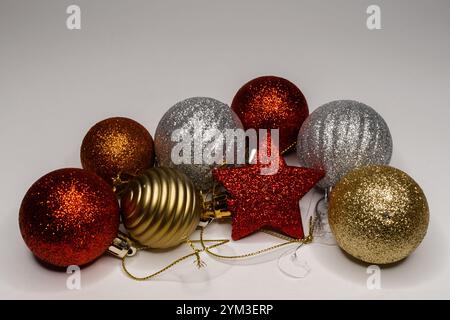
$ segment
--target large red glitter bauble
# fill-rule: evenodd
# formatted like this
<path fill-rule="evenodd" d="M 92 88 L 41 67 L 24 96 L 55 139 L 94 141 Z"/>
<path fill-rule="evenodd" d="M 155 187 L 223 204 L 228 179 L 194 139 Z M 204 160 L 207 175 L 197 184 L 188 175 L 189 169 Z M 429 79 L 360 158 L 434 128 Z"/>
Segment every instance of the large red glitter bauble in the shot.
<path fill-rule="evenodd" d="M 22 202 L 19 214 L 19 224 L 22 237 L 29 248 L 40 260 L 55 266 L 65 267 L 71 265 L 83 265 L 92 261 L 104 253 L 117 235 L 119 224 L 119 209 L 117 197 L 106 182 L 95 174 L 86 170 L 69 168 L 54 171 L 42 177 L 32 185 L 26 194 Z"/>
<path fill-rule="evenodd" d="M 152 137 L 145 127 L 134 120 L 122 117 L 116 117 L 103 120 L 94 125 L 88 132 L 83 140 L 80 152 L 82 168 L 95 172 L 109 183 L 113 185 L 113 179 L 119 176 L 125 180 L 140 173 L 145 170 L 153 166 L 154 160 L 154 142 Z"/>
<path fill-rule="evenodd" d="M 273 76 L 263 76 L 252 80 L 242 86 L 236 94 L 232 102 L 231 106 L 242 122 L 245 129 L 253 128 L 257 130 L 260 129 L 279 129 L 280 137 L 280 150 L 283 151 L 295 144 L 300 127 L 309 114 L 308 106 L 305 97 L 297 86 L 285 79 Z"/>

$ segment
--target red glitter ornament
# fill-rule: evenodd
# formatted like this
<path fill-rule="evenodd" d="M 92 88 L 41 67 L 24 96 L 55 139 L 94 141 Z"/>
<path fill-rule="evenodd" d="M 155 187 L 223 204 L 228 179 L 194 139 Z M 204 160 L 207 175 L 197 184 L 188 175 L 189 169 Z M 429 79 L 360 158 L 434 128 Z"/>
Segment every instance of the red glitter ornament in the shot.
<path fill-rule="evenodd" d="M 228 202 L 228 208 L 232 213 L 232 237 L 234 241 L 249 235 L 264 227 L 270 228 L 294 238 L 300 239 L 304 236 L 299 205 L 299 201 L 318 181 L 322 179 L 325 173 L 320 170 L 288 166 L 277 150 L 274 159 L 279 170 L 275 173 L 270 175 L 263 175 L 261 169 L 269 166 L 259 161 L 255 164 L 241 167 L 218 168 L 213 170 L 213 177 L 224 186 L 230 195 Z M 266 144 L 260 144 L 259 156 L 265 148 Z M 267 154 L 270 155 L 270 148 Z"/>
<path fill-rule="evenodd" d="M 242 86 L 236 94 L 232 102 L 231 106 L 242 122 L 245 129 L 253 128 L 257 130 L 260 129 L 279 129 L 280 137 L 280 150 L 284 151 L 295 144 L 300 127 L 309 114 L 308 106 L 305 97 L 297 86 L 285 79 L 273 76 L 264 76 L 252 80 Z"/>
<path fill-rule="evenodd" d="M 60 169 L 43 176 L 30 187 L 22 202 L 19 214 L 19 225 L 22 236 L 29 249 L 41 260 L 52 265 L 63 267 L 71 265 L 83 265 L 92 261 L 104 253 L 117 235 L 119 224 L 119 208 L 117 198 L 107 183 L 95 174 L 83 169 Z"/>

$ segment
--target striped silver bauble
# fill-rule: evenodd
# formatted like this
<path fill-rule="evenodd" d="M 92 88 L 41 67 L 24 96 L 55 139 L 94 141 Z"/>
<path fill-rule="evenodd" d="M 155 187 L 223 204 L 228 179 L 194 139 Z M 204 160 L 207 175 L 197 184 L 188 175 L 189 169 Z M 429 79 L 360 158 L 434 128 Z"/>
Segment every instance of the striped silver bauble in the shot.
<path fill-rule="evenodd" d="M 374 164 L 388 164 L 391 158 L 393 145 L 389 129 L 385 121 L 374 109 L 360 102 L 349 100 L 339 100 L 330 102 L 320 107 L 310 114 L 303 124 L 298 134 L 297 147 L 297 154 L 301 165 L 312 168 L 322 169 L 326 171 L 326 175 L 317 185 L 325 189 L 333 186 L 348 172 L 357 167 Z"/>

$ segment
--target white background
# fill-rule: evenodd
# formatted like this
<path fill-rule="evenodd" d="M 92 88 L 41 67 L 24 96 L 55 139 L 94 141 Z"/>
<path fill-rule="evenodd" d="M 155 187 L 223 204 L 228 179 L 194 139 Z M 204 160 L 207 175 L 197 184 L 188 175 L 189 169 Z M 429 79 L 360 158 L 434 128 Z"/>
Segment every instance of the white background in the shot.
<path fill-rule="evenodd" d="M 0 0 L 0 135 L 2 180 L 0 186 L 1 207 L 0 234 L 2 244 L 0 266 L 0 298 L 56 298 L 179 299 L 252 298 L 256 299 L 365 298 L 450 298 L 449 259 L 449 153 L 450 49 L 448 34 L 450 27 L 450 3 L 446 1 L 205 1 L 44 1 Z M 324 103 L 337 99 L 356 99 L 374 107 L 385 119 L 390 127 L 394 142 L 392 165 L 409 173 L 423 188 L 429 201 L 431 217 L 428 233 L 421 246 L 405 261 L 381 271 L 381 290 L 368 290 L 366 286 L 366 266 L 349 258 L 337 247 L 312 244 L 299 251 L 312 270 L 304 279 L 291 279 L 278 269 L 277 258 L 282 252 L 238 264 L 220 263 L 204 256 L 207 267 L 198 271 L 190 260 L 152 281 L 136 282 L 124 276 L 118 259 L 105 256 L 81 271 L 82 290 L 66 289 L 67 274 L 46 269 L 37 263 L 23 243 L 18 228 L 18 209 L 23 196 L 30 185 L 43 174 L 61 167 L 79 167 L 79 149 L 83 136 L 95 122 L 111 116 L 131 117 L 146 126 L 153 135 L 159 120 L 167 109 L 180 100 L 193 96 L 210 96 L 230 104 L 235 93 L 243 83 L 259 75 L 277 75 L 287 78 L 299 86 L 307 98 L 311 111 Z M 134 271 L 140 274 L 154 270 L 189 250 L 183 247 L 166 253 L 144 253 L 130 263 Z M 261 248 L 277 241 L 268 235 L 257 234 L 221 249 L 225 253 L 241 253 Z M 74 2 L 82 8 L 82 31 L 68 31 L 65 25 L 66 7 Z M 366 28 L 366 7 L 374 2 L 382 8 L 382 30 L 370 31 Z M 208 231 L 207 238 L 230 237 L 230 225 L 216 223 Z M 300 201 L 305 216 L 314 193 Z M 290 155 L 288 162 L 296 165 L 295 155 Z"/>

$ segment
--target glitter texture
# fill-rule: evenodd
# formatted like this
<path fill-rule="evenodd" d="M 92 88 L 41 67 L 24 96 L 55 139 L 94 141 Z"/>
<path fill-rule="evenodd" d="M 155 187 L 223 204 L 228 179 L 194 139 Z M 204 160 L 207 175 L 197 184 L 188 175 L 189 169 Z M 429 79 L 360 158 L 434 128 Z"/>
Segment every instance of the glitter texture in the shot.
<path fill-rule="evenodd" d="M 177 103 L 167 111 L 159 123 L 155 135 L 155 148 L 158 165 L 176 168 L 186 174 L 194 183 L 197 189 L 204 190 L 211 188 L 213 183 L 211 171 L 212 169 L 221 165 L 225 162 L 225 155 L 223 161 L 217 164 L 208 164 L 203 161 L 195 161 L 194 156 L 194 140 L 191 144 L 191 153 L 189 163 L 175 164 L 171 157 L 172 149 L 178 142 L 172 141 L 171 137 L 174 130 L 178 130 L 183 136 L 194 137 L 195 143 L 199 145 L 203 154 L 206 146 L 212 150 L 219 149 L 218 144 L 223 144 L 222 148 L 225 152 L 233 146 L 227 146 L 224 141 L 216 140 L 212 139 L 203 133 L 207 130 L 216 129 L 224 135 L 226 129 L 231 129 L 242 128 L 241 122 L 231 109 L 225 104 L 215 99 L 204 97 L 192 97 Z M 194 136 L 194 133 L 201 133 L 201 137 Z M 236 152 L 243 152 L 241 149 Z"/>
<path fill-rule="evenodd" d="M 391 167 L 378 165 L 364 167 L 351 171 L 336 185 L 331 194 L 329 206 L 329 222 L 332 230 L 340 247 L 351 255 L 365 262 L 377 264 L 384 264 L 396 262 L 408 256 L 422 241 L 426 233 L 429 221 L 429 213 L 427 201 L 423 192 L 416 182 L 404 172 Z"/>
<path fill-rule="evenodd" d="M 295 143 L 298 132 L 303 122 L 309 114 L 307 103 L 305 98 L 299 88 L 289 81 L 280 77 L 270 76 L 264 76 L 251 80 L 239 89 L 234 98 L 231 106 L 241 120 L 245 129 L 253 128 L 257 130 L 260 129 L 279 129 L 280 137 L 280 150 L 283 151 Z"/>
<path fill-rule="evenodd" d="M 119 223 L 119 210 L 117 198 L 108 184 L 95 174 L 81 169 L 61 169 L 52 172 L 42 177 L 30 187 L 22 202 L 19 215 L 19 223 L 22 236 L 29 249 L 41 260 L 54 266 L 82 265 L 88 263 L 103 254 L 117 235 Z"/>
<path fill-rule="evenodd" d="M 272 175 L 260 175 L 262 163 L 232 168 L 218 168 L 213 171 L 214 178 L 224 186 L 230 195 L 228 202 L 228 208 L 232 213 L 232 237 L 234 241 L 249 235 L 262 228 L 266 227 L 285 234 L 291 237 L 299 239 L 304 237 L 299 206 L 299 200 L 324 176 L 324 172 L 320 170 L 287 166 L 283 158 L 279 154 L 277 159 L 279 168 L 278 172 Z"/>
<path fill-rule="evenodd" d="M 141 125 L 135 121 L 127 118 L 116 117 L 104 120 L 97 123 L 90 129 L 83 140 L 80 153 L 83 168 L 95 172 L 111 184 L 116 177 L 120 174 L 121 178 L 126 179 L 139 173 L 153 165 L 154 159 L 154 145 L 153 140 L 149 132 Z"/>
<path fill-rule="evenodd" d="M 326 177 L 318 183 L 318 187 L 325 188 L 332 187 L 349 171 L 357 167 L 374 164 L 388 164 L 392 154 L 392 139 L 388 126 L 381 116 L 370 107 L 362 103 L 350 100 L 341 100 L 328 103 L 315 110 L 305 121 L 298 134 L 297 147 L 297 154 L 302 166 L 326 170 Z"/>

